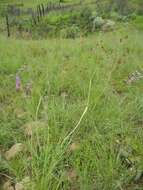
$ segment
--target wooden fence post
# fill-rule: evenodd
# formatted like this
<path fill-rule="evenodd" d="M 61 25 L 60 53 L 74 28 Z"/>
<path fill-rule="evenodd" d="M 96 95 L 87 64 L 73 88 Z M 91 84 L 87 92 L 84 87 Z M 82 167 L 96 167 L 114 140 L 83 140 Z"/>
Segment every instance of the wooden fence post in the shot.
<path fill-rule="evenodd" d="M 37 7 L 37 16 L 36 14 L 37 18 L 37 21 L 40 22 L 40 17 L 39 8 L 39 4 Z"/>
<path fill-rule="evenodd" d="M 43 16 L 45 15 L 45 9 L 43 4 L 41 4 L 41 5 Z"/>
<path fill-rule="evenodd" d="M 37 6 L 39 7 L 39 16 L 42 17 L 42 12 L 41 5 Z"/>
<path fill-rule="evenodd" d="M 9 38 L 10 36 L 10 31 L 9 18 L 7 14 L 6 16 L 6 20 L 7 30 L 7 34 Z"/>

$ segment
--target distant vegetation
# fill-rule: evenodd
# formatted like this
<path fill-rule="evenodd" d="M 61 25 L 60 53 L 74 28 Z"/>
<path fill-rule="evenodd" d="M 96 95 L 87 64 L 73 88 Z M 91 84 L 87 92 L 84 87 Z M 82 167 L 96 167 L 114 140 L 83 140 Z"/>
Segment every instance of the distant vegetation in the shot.
<path fill-rule="evenodd" d="M 139 1 L 130 0 L 132 1 L 124 0 L 109 0 L 97 1 L 99 0 L 93 1 L 83 1 L 80 6 L 74 6 L 81 1 L 63 1 L 60 6 L 68 7 L 69 5 L 73 5 L 73 7 L 63 9 L 59 10 L 57 8 L 51 12 L 46 6 L 53 7 L 59 7 L 59 0 L 47 3 L 47 1 L 34 1 L 34 3 L 31 1 L 15 1 L 11 2 L 7 1 L 7 6 L 2 6 L 5 3 L 1 3 L 1 14 L 3 16 L 6 14 L 8 14 L 10 18 L 9 21 L 11 29 L 11 33 L 17 34 L 20 36 L 25 33 L 33 38 L 40 38 L 60 36 L 67 38 L 73 38 L 89 34 L 90 33 L 95 32 L 95 28 L 99 30 L 104 27 L 102 22 L 100 25 L 98 21 L 97 25 L 96 24 L 97 16 L 100 20 L 104 18 L 105 23 L 109 25 L 110 21 L 119 22 L 132 22 L 133 20 L 134 25 L 140 29 L 142 29 L 143 2 L 138 0 Z M 39 18 L 37 11 L 37 6 L 41 3 L 43 3 L 45 14 L 42 18 Z M 7 9 L 6 7 L 10 7 Z"/>

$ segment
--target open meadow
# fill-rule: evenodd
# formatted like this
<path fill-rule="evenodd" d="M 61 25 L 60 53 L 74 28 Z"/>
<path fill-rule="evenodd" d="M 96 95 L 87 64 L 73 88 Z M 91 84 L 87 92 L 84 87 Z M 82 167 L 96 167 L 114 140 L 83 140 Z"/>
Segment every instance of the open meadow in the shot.
<path fill-rule="evenodd" d="M 57 37 L 38 39 L 26 37 L 22 38 L 14 36 L 7 38 L 5 34 L 0 34 L 0 185 L 0 189 L 5 190 L 143 190 L 143 30 L 136 28 L 131 22 L 118 24 L 115 30 L 107 31 L 99 31 L 85 36 L 81 35 L 74 38 L 67 38 Z"/>

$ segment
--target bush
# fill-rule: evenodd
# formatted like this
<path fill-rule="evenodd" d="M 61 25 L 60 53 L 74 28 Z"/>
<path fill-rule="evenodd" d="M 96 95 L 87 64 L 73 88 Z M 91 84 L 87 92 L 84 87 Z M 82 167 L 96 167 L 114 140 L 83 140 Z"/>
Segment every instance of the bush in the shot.
<path fill-rule="evenodd" d="M 60 33 L 62 38 L 73 38 L 73 39 L 80 36 L 80 30 L 78 26 L 74 25 L 70 27 L 67 27 L 61 30 Z"/>
<path fill-rule="evenodd" d="M 91 9 L 86 7 L 87 8 L 82 8 L 80 12 L 78 20 L 78 24 L 81 29 L 85 34 L 92 31 L 93 24 L 92 21 L 92 10 Z"/>
<path fill-rule="evenodd" d="M 65 12 L 58 14 L 57 13 L 51 14 L 43 20 L 41 28 L 43 28 L 44 31 L 45 29 L 48 35 L 51 30 L 49 30 L 49 25 L 51 26 L 50 28 L 54 28 L 54 32 L 52 29 L 53 34 L 57 36 L 60 35 L 65 38 L 73 38 L 78 37 L 80 32 L 85 35 L 86 34 L 92 31 L 93 24 L 92 21 L 92 13 L 91 9 L 87 8 L 86 9 L 82 7 L 79 11 L 78 11 Z M 39 26 L 38 27 L 39 29 Z"/>
<path fill-rule="evenodd" d="M 101 17 L 95 17 L 93 21 L 93 24 L 92 31 L 95 31 L 97 29 L 101 29 L 101 28 L 105 22 L 105 20 Z"/>

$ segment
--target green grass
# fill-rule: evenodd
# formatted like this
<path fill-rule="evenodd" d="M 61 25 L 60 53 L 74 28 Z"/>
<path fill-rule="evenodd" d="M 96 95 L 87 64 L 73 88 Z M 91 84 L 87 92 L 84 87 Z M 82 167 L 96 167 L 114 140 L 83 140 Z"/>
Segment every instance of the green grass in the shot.
<path fill-rule="evenodd" d="M 28 175 L 31 179 L 29 190 L 59 190 L 63 189 L 68 190 L 78 189 L 85 190 L 116 190 L 127 189 L 131 190 L 135 189 L 142 190 L 141 178 L 136 183 L 134 180 L 139 171 L 143 171 L 143 127 L 143 121 L 142 117 L 143 111 L 143 78 L 130 84 L 125 82 L 131 74 L 137 70 L 143 74 L 143 48 L 142 37 L 143 33 L 132 28 L 121 29 L 117 31 L 106 33 L 98 33 L 86 38 L 81 38 L 73 40 L 55 39 L 42 40 L 40 41 L 8 39 L 0 35 L 0 144 L 3 149 L 6 150 L 17 142 L 21 142 L 25 144 L 26 150 L 16 158 L 7 163 L 9 172 L 15 181 L 20 181 Z M 35 133 L 31 139 L 24 136 L 24 125 L 33 121 L 44 122 L 45 127 Z M 22 82 L 23 89 L 20 93 L 15 90 L 15 77 L 18 71 Z M 32 81 L 31 96 L 25 96 L 25 86 Z M 78 144 L 79 148 L 71 151 L 70 146 L 71 143 Z M 73 178 L 70 173 L 74 173 Z M 130 160 L 130 167 L 128 163 Z"/>
<path fill-rule="evenodd" d="M 39 4 L 44 3 L 42 4 L 47 4 L 49 2 L 55 3 L 59 3 L 59 0 L 2 0 L 2 2 L 0 2 L 0 5 L 13 4 L 17 4 L 15 5 L 22 4 L 26 7 L 34 7 L 38 5 Z M 76 2 L 76 3 L 80 1 L 74 0 L 66 0 L 63 2 L 67 3 L 71 3 Z M 88 2 L 91 0 L 86 0 L 86 2 Z"/>
<path fill-rule="evenodd" d="M 143 30 L 143 16 L 137 16 L 133 23 L 135 26 L 137 28 L 141 30 Z"/>

